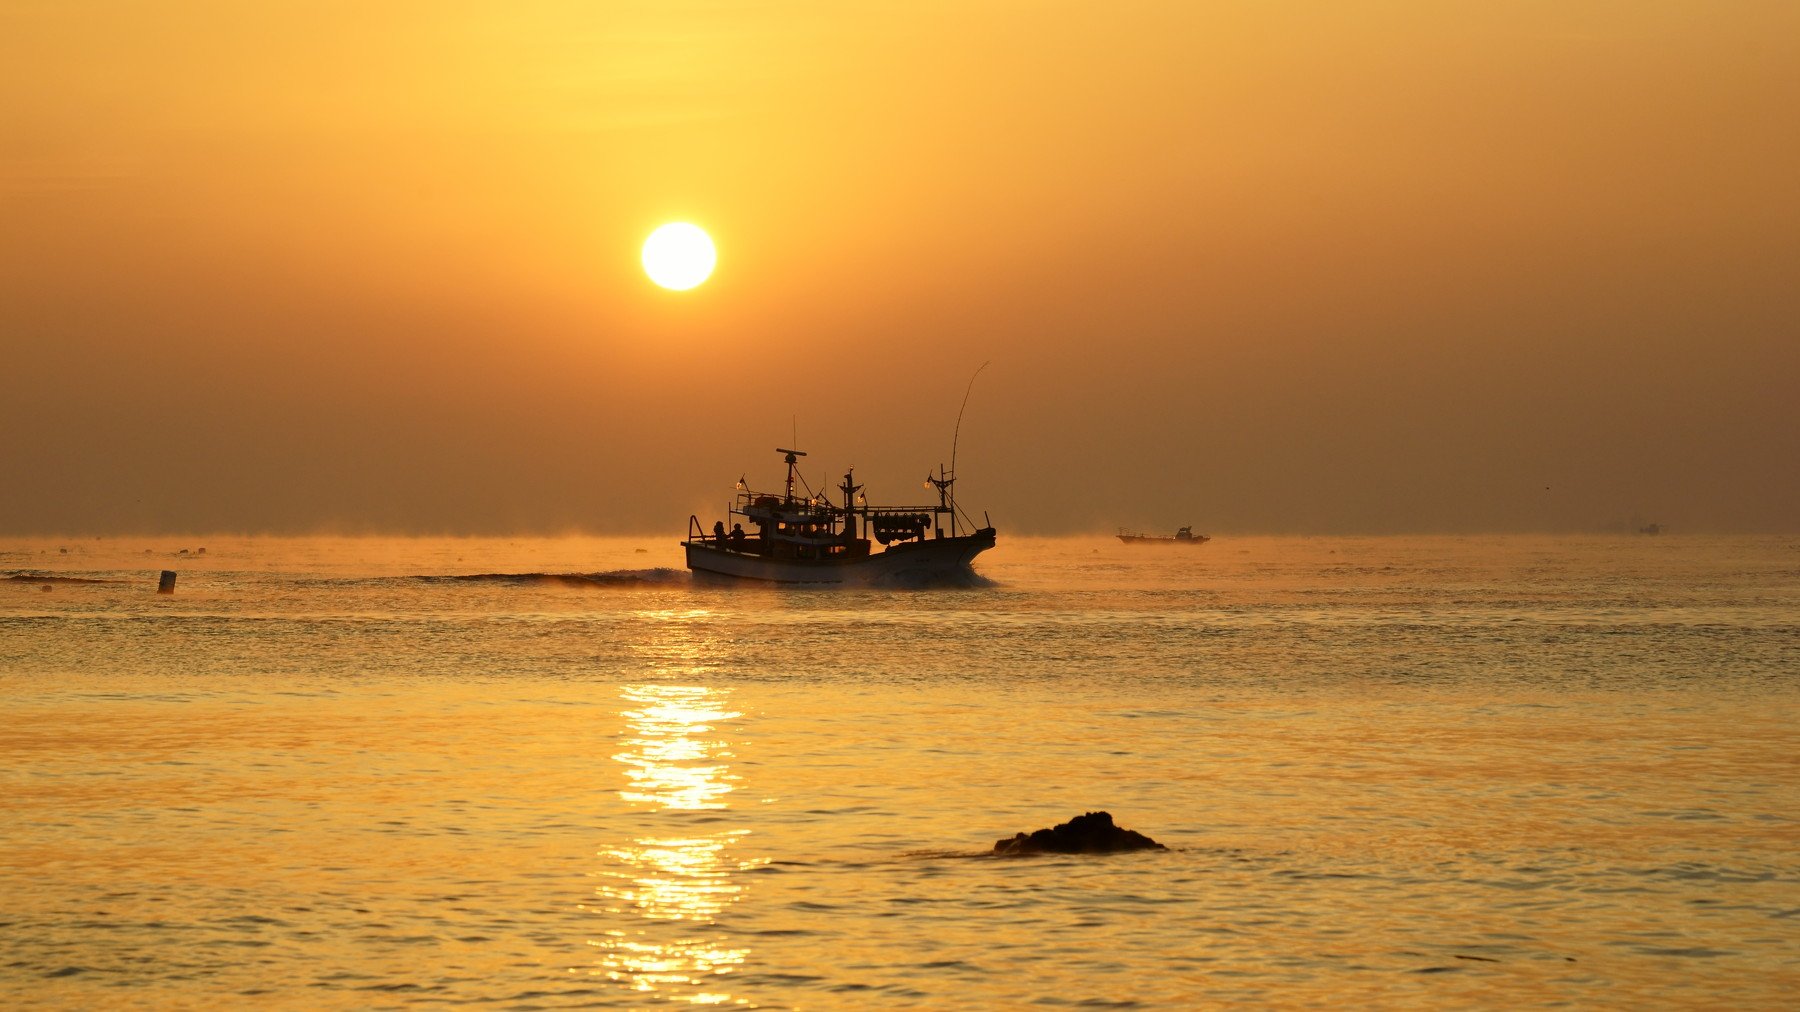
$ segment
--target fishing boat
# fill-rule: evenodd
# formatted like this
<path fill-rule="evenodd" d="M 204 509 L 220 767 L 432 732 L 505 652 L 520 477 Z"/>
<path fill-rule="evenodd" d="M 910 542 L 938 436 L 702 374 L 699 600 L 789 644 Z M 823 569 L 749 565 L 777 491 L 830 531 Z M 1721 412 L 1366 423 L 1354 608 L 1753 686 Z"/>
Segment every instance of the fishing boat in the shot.
<path fill-rule="evenodd" d="M 1196 545 L 1202 544 L 1210 540 L 1210 536 L 1194 534 L 1191 526 L 1183 526 L 1174 536 L 1162 535 L 1148 535 L 1121 528 L 1117 536 L 1124 544 L 1153 544 L 1166 545 L 1173 544 Z"/>
<path fill-rule="evenodd" d="M 688 568 L 698 577 L 781 584 L 922 586 L 967 584 L 974 581 L 973 559 L 996 544 L 992 523 L 977 528 L 957 506 L 953 495 L 954 471 L 942 468 L 926 482 L 939 493 L 936 505 L 870 507 L 850 468 L 838 488 L 844 498 L 841 505 L 807 487 L 796 468 L 803 451 L 779 448 L 788 469 L 782 493 L 752 491 L 741 478 L 726 518 L 706 530 L 697 516 L 691 516 L 687 539 L 682 541 Z"/>

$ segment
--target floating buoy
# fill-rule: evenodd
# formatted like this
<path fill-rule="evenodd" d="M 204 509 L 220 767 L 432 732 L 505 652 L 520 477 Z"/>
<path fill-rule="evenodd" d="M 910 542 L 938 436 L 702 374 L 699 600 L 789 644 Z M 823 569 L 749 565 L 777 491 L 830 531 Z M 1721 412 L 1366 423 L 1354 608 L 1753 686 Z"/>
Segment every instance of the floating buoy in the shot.
<path fill-rule="evenodd" d="M 177 575 L 175 571 L 165 570 L 161 571 L 157 594 L 172 595 L 174 592 L 175 584 Z"/>

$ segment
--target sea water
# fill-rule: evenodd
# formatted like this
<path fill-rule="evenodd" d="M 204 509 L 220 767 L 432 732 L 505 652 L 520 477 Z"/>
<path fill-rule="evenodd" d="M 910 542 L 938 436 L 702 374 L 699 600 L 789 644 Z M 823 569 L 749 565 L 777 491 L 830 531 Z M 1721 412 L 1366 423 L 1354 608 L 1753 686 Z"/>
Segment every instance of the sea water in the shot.
<path fill-rule="evenodd" d="M 1115 540 L 1003 537 L 977 564 L 985 585 L 953 590 L 820 590 L 718 587 L 691 583 L 671 539 L 112 539 L 0 542 L 0 1003 L 79 1007 L 635 1007 L 691 1003 L 768 1008 L 1273 1005 L 1684 1007 L 1791 1007 L 1800 968 L 1800 539 L 1776 537 L 1226 538 L 1198 546 L 1123 546 Z M 1170 849 L 1103 856 L 992 857 L 993 841 L 1101 809 Z M 178 573 L 173 595 L 154 592 L 162 569 Z"/>

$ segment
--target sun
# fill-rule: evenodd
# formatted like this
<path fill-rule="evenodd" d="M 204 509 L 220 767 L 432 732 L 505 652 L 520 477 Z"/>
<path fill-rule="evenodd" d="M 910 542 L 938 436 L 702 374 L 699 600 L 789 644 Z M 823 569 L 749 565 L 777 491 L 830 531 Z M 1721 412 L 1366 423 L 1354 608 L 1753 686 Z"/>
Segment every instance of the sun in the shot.
<path fill-rule="evenodd" d="M 653 282 L 664 288 L 679 291 L 691 289 L 706 281 L 713 271 L 717 257 L 715 246 L 706 231 L 690 223 L 678 222 L 662 225 L 651 234 L 642 247 L 641 259 L 646 273 Z"/>

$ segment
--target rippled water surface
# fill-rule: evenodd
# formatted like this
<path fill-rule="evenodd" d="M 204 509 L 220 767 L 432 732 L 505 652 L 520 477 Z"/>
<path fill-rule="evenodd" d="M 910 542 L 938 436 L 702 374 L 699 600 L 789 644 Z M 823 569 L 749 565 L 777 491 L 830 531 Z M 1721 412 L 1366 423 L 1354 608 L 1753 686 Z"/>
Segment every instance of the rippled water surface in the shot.
<path fill-rule="evenodd" d="M 1800 973 L 1800 539 L 1610 538 L 1219 539 L 1201 548 L 1006 538 L 977 564 L 991 586 L 947 591 L 747 591 L 690 584 L 669 540 L 227 539 L 0 542 L 0 938 L 0 1000 L 9 1005 L 390 1007 L 464 1002 L 538 1008 L 705 1003 L 767 1008 L 1258 1005 L 1788 1007 Z M 1098 857 L 993 858 L 993 841 L 1100 808 L 1171 849 Z M 179 572 L 174 596 L 153 593 L 160 569 Z"/>

